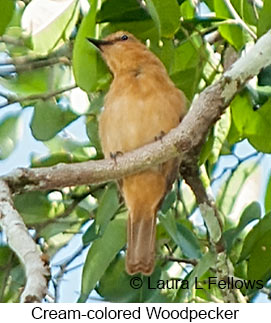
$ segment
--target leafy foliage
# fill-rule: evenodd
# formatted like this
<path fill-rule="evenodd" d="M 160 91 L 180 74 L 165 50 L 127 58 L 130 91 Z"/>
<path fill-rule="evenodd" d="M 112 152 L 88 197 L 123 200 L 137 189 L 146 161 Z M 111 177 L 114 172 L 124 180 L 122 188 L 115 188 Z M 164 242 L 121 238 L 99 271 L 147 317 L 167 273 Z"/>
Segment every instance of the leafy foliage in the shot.
<path fill-rule="evenodd" d="M 14 10 L 14 2 L 11 0 L 6 0 L 8 1 L 2 0 L 0 2 L 1 9 L 2 7 L 3 12 L 5 12 L 6 13 L 1 16 L 0 27 L 0 35 L 2 35 L 5 31 L 9 23 L 12 18 Z"/>
<path fill-rule="evenodd" d="M 53 102 L 48 101 L 46 102 L 38 102 L 35 106 L 32 122 L 31 120 L 31 130 L 34 137 L 38 140 L 42 141 L 46 141 L 54 137 L 61 130 L 71 122 L 75 120 L 78 117 L 72 111 L 62 110 L 58 105 Z M 48 122 L 43 123 L 44 119 Z"/>
<path fill-rule="evenodd" d="M 231 0 L 232 8 L 220 0 L 193 1 L 187 0 L 125 0 L 81 1 L 76 0 L 48 1 L 38 0 L 26 1 L 0 0 L 0 108 L 0 163 L 7 165 L 18 147 L 29 145 L 25 138 L 22 143 L 23 128 L 46 150 L 46 154 L 32 154 L 30 160 L 31 167 L 44 167 L 63 163 L 80 162 L 103 157 L 98 134 L 98 121 L 104 98 L 112 77 L 99 53 L 85 38 L 90 37 L 102 38 L 117 30 L 128 30 L 149 47 L 163 62 L 176 86 L 184 92 L 189 101 L 220 77 L 227 65 L 227 52 L 229 48 L 239 57 L 255 40 L 270 29 L 270 1 L 259 2 Z M 51 258 L 68 249 L 69 258 L 63 257 L 53 274 L 51 282 L 56 287 L 50 291 L 58 295 L 61 278 L 70 270 L 70 265 L 85 255 L 78 302 L 86 302 L 94 289 L 103 300 L 115 302 L 196 302 L 223 301 L 223 291 L 216 286 L 209 288 L 206 283 L 208 277 L 216 275 L 219 256 L 210 243 L 221 238 L 219 223 L 212 221 L 213 215 L 206 213 L 203 221 L 190 188 L 179 178 L 165 199 L 158 214 L 157 235 L 157 265 L 150 279 L 154 285 L 161 280 L 184 278 L 189 282 L 189 288 L 148 288 L 148 278 L 137 275 L 144 282 L 141 290 L 130 287 L 131 278 L 125 271 L 124 258 L 125 254 L 127 213 L 115 183 L 67 188 L 48 192 L 30 192 L 15 196 L 14 203 L 41 249 Z M 212 191 L 221 217 L 222 227 L 222 240 L 225 244 L 227 261 L 231 263 L 235 278 L 246 280 L 262 280 L 266 288 L 271 277 L 271 185 L 270 158 L 266 184 L 260 183 L 258 170 L 271 152 L 270 128 L 271 124 L 271 77 L 270 66 L 264 69 L 232 102 L 227 110 L 210 130 L 199 159 L 201 175 L 207 189 Z M 9 248 L 4 237 L 0 231 L 0 302 L 18 302 L 20 289 L 24 283 L 24 271 L 17 258 Z M 264 193 L 264 203 L 256 196 L 244 199 L 246 187 L 257 192 L 259 185 Z M 79 126 L 86 136 L 84 141 L 69 134 L 71 124 Z M 250 302 L 259 294 L 259 289 L 240 289 Z M 254 151 L 251 155 L 238 154 L 239 141 Z M 73 241 L 79 238 L 81 248 L 74 254 L 70 252 Z M 32 118 L 29 125 L 25 122 L 24 112 L 32 108 Z M 195 289 L 195 277 L 201 282 L 202 289 Z M 81 97 L 85 98 L 85 109 L 81 108 Z M 74 83 L 78 87 L 74 104 Z M 16 106 L 8 105 L 19 102 Z"/>

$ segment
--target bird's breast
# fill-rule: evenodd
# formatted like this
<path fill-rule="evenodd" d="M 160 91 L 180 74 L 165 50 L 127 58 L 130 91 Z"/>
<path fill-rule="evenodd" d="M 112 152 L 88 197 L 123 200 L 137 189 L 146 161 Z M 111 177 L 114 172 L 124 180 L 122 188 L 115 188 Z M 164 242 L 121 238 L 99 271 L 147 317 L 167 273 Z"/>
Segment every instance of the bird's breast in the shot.
<path fill-rule="evenodd" d="M 134 73 L 133 76 L 130 74 L 115 78 L 105 99 L 105 108 L 100 117 L 99 129 L 101 141 L 104 153 L 107 158 L 111 152 L 121 151 L 124 152 L 132 150 L 151 142 L 162 132 L 166 133 L 171 129 L 178 125 L 184 103 L 182 93 L 175 87 L 171 81 L 159 76 L 155 78 L 151 75 L 144 73 Z"/>

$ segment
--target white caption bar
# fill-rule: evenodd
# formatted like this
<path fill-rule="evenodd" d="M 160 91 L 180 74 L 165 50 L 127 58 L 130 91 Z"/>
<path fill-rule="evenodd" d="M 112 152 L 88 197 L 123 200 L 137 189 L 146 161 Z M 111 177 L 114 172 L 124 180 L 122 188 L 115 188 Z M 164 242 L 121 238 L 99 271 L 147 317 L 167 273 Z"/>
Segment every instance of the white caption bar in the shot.
<path fill-rule="evenodd" d="M 28 323 L 45 321 L 59 322 L 106 322 L 113 321 L 124 322 L 155 321 L 161 322 L 165 321 L 169 322 L 178 321 L 195 323 L 204 321 L 213 322 L 226 322 L 232 320 L 238 323 L 252 321 L 260 321 L 265 322 L 265 318 L 269 317 L 270 309 L 270 304 L 187 304 L 183 303 L 177 304 L 151 304 L 101 303 L 73 304 L 62 303 L 58 304 L 0 304 L 0 313 L 1 321 L 14 322 L 23 320 Z"/>

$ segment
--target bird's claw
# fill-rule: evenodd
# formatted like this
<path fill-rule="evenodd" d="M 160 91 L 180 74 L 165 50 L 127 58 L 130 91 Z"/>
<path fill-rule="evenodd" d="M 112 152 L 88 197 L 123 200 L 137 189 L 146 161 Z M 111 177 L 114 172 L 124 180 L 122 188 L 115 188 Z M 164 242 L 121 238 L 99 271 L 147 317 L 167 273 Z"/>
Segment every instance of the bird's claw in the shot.
<path fill-rule="evenodd" d="M 115 151 L 117 152 L 112 153 L 114 152 L 110 152 L 110 158 L 114 160 L 115 165 L 117 165 L 117 158 L 118 156 L 122 156 L 123 154 L 123 152 L 119 151 Z"/>
<path fill-rule="evenodd" d="M 162 143 L 162 138 L 164 137 L 166 133 L 162 130 L 161 130 L 159 134 L 156 136 L 155 135 L 155 139 L 154 137 L 155 141 L 161 140 Z"/>

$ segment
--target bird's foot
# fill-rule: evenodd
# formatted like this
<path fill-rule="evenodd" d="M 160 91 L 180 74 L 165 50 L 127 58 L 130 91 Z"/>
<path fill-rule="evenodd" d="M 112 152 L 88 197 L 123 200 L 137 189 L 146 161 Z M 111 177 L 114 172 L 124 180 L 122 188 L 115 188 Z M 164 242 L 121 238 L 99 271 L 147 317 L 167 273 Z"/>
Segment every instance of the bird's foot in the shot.
<path fill-rule="evenodd" d="M 112 153 L 114 152 L 110 152 L 110 158 L 114 160 L 115 165 L 117 165 L 117 158 L 118 156 L 122 156 L 123 154 L 123 152 L 119 151 L 115 151 L 117 152 Z"/>
<path fill-rule="evenodd" d="M 155 139 L 154 137 L 155 141 L 161 140 L 162 143 L 162 138 L 164 137 L 166 133 L 162 130 L 161 130 L 159 134 L 156 136 L 155 135 Z"/>

